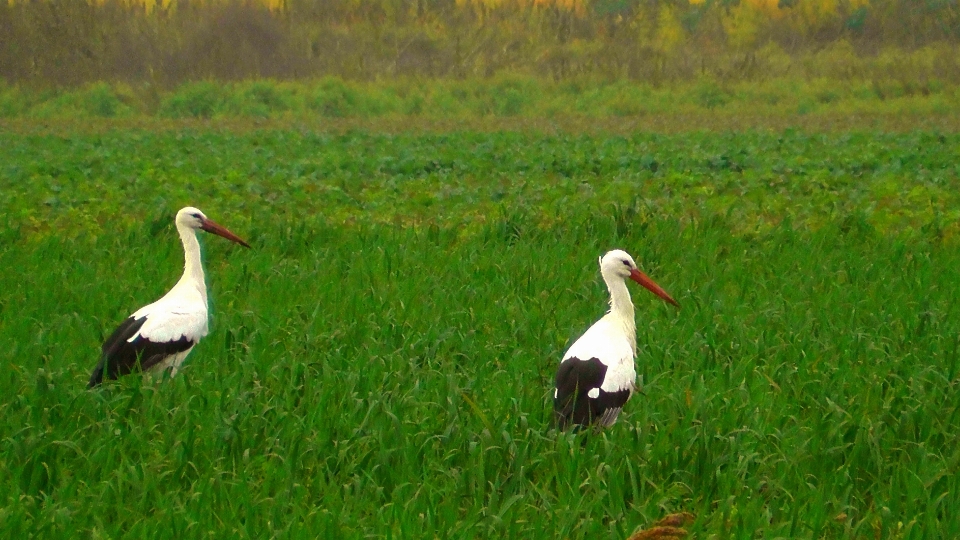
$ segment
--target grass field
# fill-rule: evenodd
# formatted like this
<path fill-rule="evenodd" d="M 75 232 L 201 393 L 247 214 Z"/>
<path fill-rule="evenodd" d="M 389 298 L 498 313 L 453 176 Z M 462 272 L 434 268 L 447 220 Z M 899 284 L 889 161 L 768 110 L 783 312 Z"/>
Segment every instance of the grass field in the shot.
<path fill-rule="evenodd" d="M 960 134 L 934 131 L 809 133 L 798 130 L 653 134 L 500 132 L 396 133 L 137 127 L 60 133 L 2 131 L 0 140 L 0 536 L 12 538 L 623 538 L 670 512 L 689 511 L 698 517 L 689 529 L 696 538 L 946 538 L 960 536 L 960 391 L 960 250 Z M 684 307 L 677 312 L 635 287 L 644 394 L 633 397 L 615 427 L 589 439 L 549 430 L 552 375 L 566 346 L 604 312 L 606 299 L 595 258 L 612 247 L 623 247 Z M 93 392 L 84 389 L 104 336 L 134 309 L 159 297 L 176 281 L 183 263 L 171 216 L 186 203 L 196 205 L 254 245 L 246 251 L 214 237 L 203 239 L 213 315 L 211 329 L 177 377 L 157 384 L 132 376 Z"/>

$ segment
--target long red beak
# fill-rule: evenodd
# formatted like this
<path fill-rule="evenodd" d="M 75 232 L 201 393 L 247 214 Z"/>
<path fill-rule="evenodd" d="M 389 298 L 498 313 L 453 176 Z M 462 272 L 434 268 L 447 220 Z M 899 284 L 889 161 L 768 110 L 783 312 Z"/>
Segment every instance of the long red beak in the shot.
<path fill-rule="evenodd" d="M 644 273 L 637 269 L 632 269 L 631 272 L 630 278 L 650 291 L 665 301 L 679 308 L 679 304 L 665 291 Z"/>
<path fill-rule="evenodd" d="M 250 248 L 250 245 L 230 231 L 209 218 L 203 220 L 201 227 L 202 230 L 215 234 L 248 248 Z"/>

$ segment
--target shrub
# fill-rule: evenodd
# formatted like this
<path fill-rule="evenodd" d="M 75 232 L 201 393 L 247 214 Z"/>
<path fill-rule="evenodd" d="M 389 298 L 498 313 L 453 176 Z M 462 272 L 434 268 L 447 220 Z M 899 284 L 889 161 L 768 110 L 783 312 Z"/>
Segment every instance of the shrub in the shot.
<path fill-rule="evenodd" d="M 19 87 L 7 85 L 2 81 L 0 81 L 0 118 L 10 118 L 19 116 L 27 111 L 31 105 L 29 94 L 21 91 Z"/>
<path fill-rule="evenodd" d="M 191 117 L 196 118 L 209 118 L 222 111 L 226 100 L 227 86 L 211 81 L 203 81 L 186 84 L 177 89 L 174 94 L 163 100 L 160 107 L 160 116 L 175 118 Z"/>
<path fill-rule="evenodd" d="M 437 85 L 434 92 L 430 94 L 429 99 L 428 112 L 435 116 L 446 117 L 458 117 L 463 116 L 468 109 L 465 102 L 466 94 L 459 86 L 459 83 L 444 83 L 446 84 Z"/>
<path fill-rule="evenodd" d="M 66 117 L 87 118 L 94 117 L 109 118 L 131 114 L 132 110 L 120 100 L 117 94 L 109 84 L 100 82 L 75 91 L 55 94 L 44 99 L 39 99 L 27 114 L 37 118 L 49 118 Z"/>
<path fill-rule="evenodd" d="M 693 87 L 692 96 L 695 103 L 701 107 L 709 109 L 713 109 L 724 105 L 730 100 L 730 95 L 714 81 L 710 79 L 702 79 Z"/>
<path fill-rule="evenodd" d="M 92 116 L 109 118 L 117 116 L 123 109 L 127 109 L 112 88 L 106 83 L 100 82 L 89 87 L 81 93 L 81 106 L 88 114 Z"/>
<path fill-rule="evenodd" d="M 856 79 L 861 78 L 866 74 L 865 62 L 859 58 L 851 43 L 846 40 L 842 39 L 831 44 L 819 52 L 805 59 L 803 65 L 808 77 L 823 77 L 835 79 Z"/>
<path fill-rule="evenodd" d="M 235 91 L 230 94 L 225 105 L 229 112 L 240 116 L 265 117 L 280 114 L 293 108 L 294 94 L 293 89 L 283 87 L 280 83 L 269 81 L 260 80 L 240 84 L 235 87 Z"/>
<path fill-rule="evenodd" d="M 533 80 L 507 76 L 496 82 L 490 90 L 491 94 L 492 112 L 498 116 L 515 116 L 521 114 L 534 100 L 533 96 L 538 93 L 536 84 Z"/>
<path fill-rule="evenodd" d="M 609 97 L 605 97 L 602 104 L 604 108 L 604 113 L 614 116 L 633 116 L 641 114 L 645 112 L 647 108 L 646 103 L 648 100 L 649 88 L 643 86 L 622 84 L 617 84 L 609 87 Z"/>
<path fill-rule="evenodd" d="M 356 90 L 339 78 L 333 77 L 323 78 L 308 100 L 308 107 L 325 117 L 340 118 L 357 115 L 356 106 L 359 100 Z"/>

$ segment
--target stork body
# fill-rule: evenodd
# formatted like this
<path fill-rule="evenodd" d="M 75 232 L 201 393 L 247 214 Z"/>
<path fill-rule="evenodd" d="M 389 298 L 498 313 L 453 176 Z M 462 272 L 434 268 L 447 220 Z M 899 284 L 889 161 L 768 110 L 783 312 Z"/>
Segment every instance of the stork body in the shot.
<path fill-rule="evenodd" d="M 571 426 L 588 426 L 609 427 L 615 423 L 621 410 L 636 389 L 636 373 L 634 360 L 636 355 L 636 330 L 634 308 L 625 280 L 632 279 L 669 303 L 679 306 L 665 291 L 639 270 L 632 257 L 622 250 L 613 250 L 600 258 L 601 274 L 610 293 L 610 310 L 581 336 L 564 355 L 556 375 L 554 398 L 554 407 L 557 424 L 561 429 Z"/>
<path fill-rule="evenodd" d="M 101 358 L 91 376 L 88 387 L 92 388 L 102 383 L 104 379 L 112 379 L 137 371 L 162 371 L 168 369 L 173 377 L 192 349 L 208 331 L 207 291 L 196 232 L 200 229 L 216 234 L 249 248 L 249 245 L 231 232 L 208 218 L 196 208 L 187 207 L 178 211 L 176 225 L 185 251 L 185 268 L 182 276 L 175 286 L 162 298 L 136 311 L 119 326 L 103 344 Z"/>

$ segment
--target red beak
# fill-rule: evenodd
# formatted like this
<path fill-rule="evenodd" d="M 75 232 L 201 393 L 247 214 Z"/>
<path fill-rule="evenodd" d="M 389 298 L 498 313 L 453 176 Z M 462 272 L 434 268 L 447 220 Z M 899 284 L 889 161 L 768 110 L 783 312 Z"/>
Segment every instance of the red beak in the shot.
<path fill-rule="evenodd" d="M 638 269 L 632 269 L 631 272 L 630 278 L 650 291 L 665 301 L 679 308 L 679 304 L 666 292 L 649 277 Z"/>
<path fill-rule="evenodd" d="M 251 246 L 227 229 L 209 218 L 203 220 L 203 222 L 200 228 L 205 231 L 215 234 L 248 248 Z"/>

